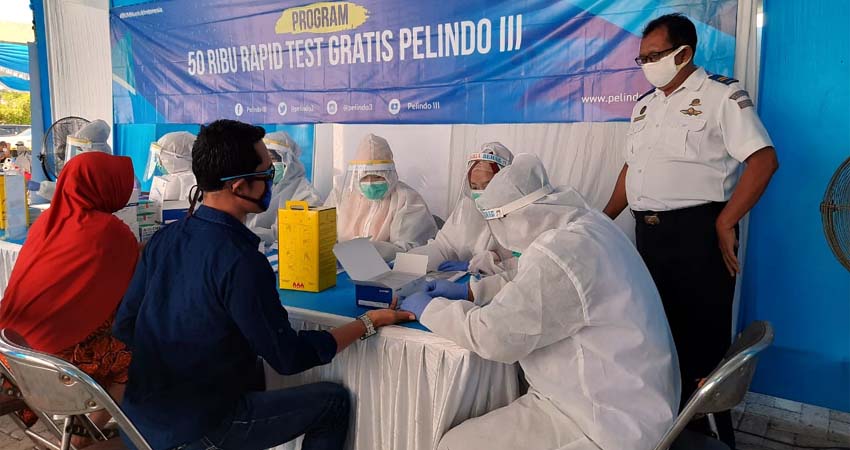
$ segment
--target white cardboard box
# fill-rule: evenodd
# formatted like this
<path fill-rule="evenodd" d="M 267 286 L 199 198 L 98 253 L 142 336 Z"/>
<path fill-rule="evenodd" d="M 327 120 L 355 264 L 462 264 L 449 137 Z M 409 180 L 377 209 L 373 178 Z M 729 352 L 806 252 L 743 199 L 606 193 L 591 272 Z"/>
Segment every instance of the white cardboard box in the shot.
<path fill-rule="evenodd" d="M 355 294 L 357 305 L 370 308 L 388 308 L 395 297 L 409 295 L 423 288 L 427 267 L 428 259 L 426 255 L 417 255 L 405 253 L 398 253 L 392 270 L 384 261 L 374 246 L 367 237 L 338 243 L 334 247 L 334 253 L 341 264 L 355 285 Z"/>

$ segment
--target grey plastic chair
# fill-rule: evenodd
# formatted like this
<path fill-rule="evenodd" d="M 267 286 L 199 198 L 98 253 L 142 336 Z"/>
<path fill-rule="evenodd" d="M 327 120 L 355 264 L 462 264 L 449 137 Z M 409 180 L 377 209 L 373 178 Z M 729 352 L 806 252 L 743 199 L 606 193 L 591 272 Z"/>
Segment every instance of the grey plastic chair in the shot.
<path fill-rule="evenodd" d="M 109 413 L 125 435 L 135 446 L 138 450 L 151 450 L 150 446 L 130 420 L 104 389 L 90 377 L 75 366 L 59 358 L 32 350 L 21 337 L 9 330 L 3 329 L 0 333 L 0 354 L 4 357 L 6 366 L 28 405 L 48 416 L 61 418 L 64 422 L 59 450 L 66 450 L 70 449 L 71 430 L 75 423 L 79 423 L 93 436 L 100 441 L 87 448 L 93 450 L 117 449 L 126 448 L 120 439 L 105 440 L 104 436 L 85 415 L 100 410 L 105 410 Z M 54 444 L 48 447 L 55 448 Z"/>
<path fill-rule="evenodd" d="M 729 450 L 728 446 L 720 441 L 698 433 L 685 430 L 686 425 L 698 414 L 710 414 L 728 410 L 740 403 L 748 390 L 756 368 L 759 353 L 773 343 L 774 331 L 768 322 L 759 321 L 750 324 L 732 345 L 724 358 L 718 366 L 708 377 L 702 387 L 695 392 L 670 428 L 654 450 Z"/>

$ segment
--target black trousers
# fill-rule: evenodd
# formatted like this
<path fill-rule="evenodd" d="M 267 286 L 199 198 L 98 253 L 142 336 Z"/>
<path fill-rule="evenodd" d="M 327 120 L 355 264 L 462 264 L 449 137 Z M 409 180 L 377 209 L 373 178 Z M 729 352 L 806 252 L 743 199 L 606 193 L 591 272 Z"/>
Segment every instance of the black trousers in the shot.
<path fill-rule="evenodd" d="M 736 279 L 729 274 L 719 249 L 715 222 L 726 203 L 710 203 L 705 205 L 673 211 L 657 212 L 635 211 L 637 248 L 648 268 L 659 291 L 677 349 L 682 381 L 681 409 L 696 389 L 698 380 L 707 376 L 720 362 L 731 344 L 732 309 Z M 732 428 L 731 415 L 728 411 L 715 416 L 722 440 L 734 450 L 734 434 Z"/>

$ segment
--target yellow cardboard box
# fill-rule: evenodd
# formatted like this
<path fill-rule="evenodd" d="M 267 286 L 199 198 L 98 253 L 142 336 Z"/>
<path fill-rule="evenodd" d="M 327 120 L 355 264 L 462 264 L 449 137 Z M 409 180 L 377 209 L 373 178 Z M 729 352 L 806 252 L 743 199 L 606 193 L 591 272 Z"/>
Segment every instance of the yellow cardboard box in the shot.
<path fill-rule="evenodd" d="M 332 207 L 309 207 L 305 201 L 287 201 L 285 208 L 279 209 L 278 226 L 279 276 L 281 289 L 314 292 L 319 292 L 336 285 L 336 258 L 332 250 L 337 240 L 336 209 Z"/>
<path fill-rule="evenodd" d="M 6 229 L 6 208 L 5 204 L 6 200 L 5 185 L 5 175 L 0 174 L 0 229 Z M 28 192 L 26 195 L 26 217 L 27 225 L 31 225 L 30 219 L 29 206 L 30 202 Z M 21 183 L 26 183 L 25 177 L 20 176 Z M 23 189 L 26 189 L 25 185 Z"/>

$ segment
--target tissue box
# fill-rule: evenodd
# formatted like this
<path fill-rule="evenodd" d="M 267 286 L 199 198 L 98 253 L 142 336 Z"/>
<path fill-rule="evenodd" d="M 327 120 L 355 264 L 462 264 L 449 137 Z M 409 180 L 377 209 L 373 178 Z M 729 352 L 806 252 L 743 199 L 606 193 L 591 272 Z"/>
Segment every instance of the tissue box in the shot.
<path fill-rule="evenodd" d="M 159 229 L 161 225 L 155 224 L 140 224 L 139 226 L 140 240 L 142 243 L 146 243 Z"/>
<path fill-rule="evenodd" d="M 284 289 L 311 292 L 319 292 L 336 285 L 336 260 L 333 253 L 333 247 L 337 239 L 336 216 L 336 209 L 332 207 L 309 207 L 305 201 L 287 201 L 285 207 L 278 210 L 278 265 L 280 288 Z"/>
<path fill-rule="evenodd" d="M 334 248 L 334 253 L 350 277 L 355 286 L 355 292 L 356 302 L 358 306 L 370 308 L 390 308 L 394 297 L 409 295 L 424 288 L 428 259 L 427 255 L 418 255 L 403 253 L 397 254 L 394 266 L 391 270 L 368 238 L 359 238 L 350 241 L 338 243 Z"/>

